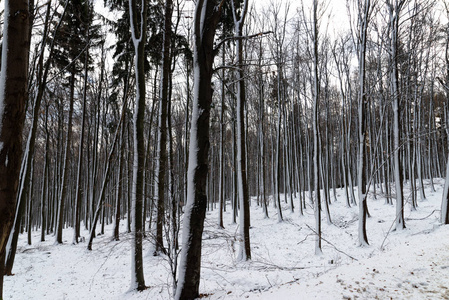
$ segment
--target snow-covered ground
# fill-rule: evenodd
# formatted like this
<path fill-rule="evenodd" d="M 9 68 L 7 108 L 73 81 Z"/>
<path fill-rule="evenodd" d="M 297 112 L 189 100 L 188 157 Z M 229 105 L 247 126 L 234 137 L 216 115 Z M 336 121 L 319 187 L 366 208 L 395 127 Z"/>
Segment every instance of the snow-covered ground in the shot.
<path fill-rule="evenodd" d="M 368 205 L 372 217 L 368 219 L 367 228 L 370 247 L 357 247 L 357 223 L 358 206 L 346 208 L 343 190 L 337 190 L 339 201 L 331 204 L 330 208 L 333 224 L 328 224 L 323 212 L 323 256 L 314 255 L 313 210 L 309 207 L 303 217 L 298 212 L 290 213 L 288 205 L 284 207 L 284 222 L 278 223 L 275 209 L 269 205 L 270 219 L 265 219 L 261 208 L 257 207 L 254 198 L 251 209 L 251 238 L 252 260 L 248 262 L 239 262 L 236 258 L 238 247 L 238 225 L 232 223 L 230 210 L 224 214 L 226 230 L 216 228 L 217 210 L 207 213 L 203 247 L 202 278 L 199 291 L 208 299 L 400 299 L 449 299 L 449 226 L 439 226 L 439 215 L 444 180 L 435 180 L 436 191 L 432 193 L 429 182 L 425 182 L 427 201 L 419 202 L 418 211 L 411 211 L 410 206 L 406 205 L 406 229 L 399 232 L 392 231 L 396 208 L 385 204 L 385 199 L 379 194 L 376 201 L 370 194 Z M 54 237 L 47 236 L 47 242 L 39 242 L 39 232 L 33 232 L 33 246 L 26 245 L 26 236 L 20 237 L 14 270 L 15 276 L 5 277 L 5 299 L 170 299 L 172 294 L 170 268 L 166 256 L 154 257 L 148 252 L 144 259 L 145 280 L 149 288 L 142 292 L 129 292 L 130 280 L 130 242 L 128 233 L 123 233 L 120 242 L 111 241 L 112 226 L 106 226 L 106 234 L 94 240 L 93 251 L 86 251 L 86 242 L 71 246 L 72 228 L 64 231 L 65 245 L 54 246 Z M 147 240 L 144 249 L 151 249 Z"/>

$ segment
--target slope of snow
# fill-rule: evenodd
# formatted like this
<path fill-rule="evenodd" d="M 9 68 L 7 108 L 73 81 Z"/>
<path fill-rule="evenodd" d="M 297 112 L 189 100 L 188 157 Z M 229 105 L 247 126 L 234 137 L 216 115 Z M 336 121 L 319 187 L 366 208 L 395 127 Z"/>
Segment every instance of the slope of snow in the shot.
<path fill-rule="evenodd" d="M 251 240 L 252 260 L 248 262 L 237 261 L 239 238 L 239 226 L 231 223 L 232 218 L 230 204 L 224 215 L 225 230 L 216 229 L 217 210 L 208 212 L 205 226 L 202 271 L 200 291 L 208 299 L 385 299 L 449 299 L 449 227 L 439 225 L 439 211 L 444 180 L 436 180 L 436 192 L 431 192 L 430 185 L 426 184 L 427 201 L 419 202 L 418 211 L 410 211 L 410 204 L 405 204 L 406 230 L 394 232 L 395 207 L 384 204 L 385 200 L 380 194 L 375 201 L 371 191 L 367 205 L 371 215 L 367 224 L 369 247 L 357 247 L 357 219 L 358 207 L 345 208 L 344 190 L 336 190 L 340 200 L 330 206 L 333 224 L 327 224 L 323 215 L 323 255 L 314 256 L 313 209 L 308 207 L 304 216 L 289 213 L 289 207 L 280 196 L 284 207 L 284 222 L 278 223 L 272 199 L 269 206 L 270 219 L 265 219 L 262 209 L 252 200 Z M 39 232 L 33 232 L 33 246 L 26 245 L 26 235 L 21 235 L 14 270 L 15 276 L 5 277 L 5 299 L 170 299 L 172 295 L 170 268 L 167 257 L 144 256 L 145 282 L 150 288 L 142 292 L 129 292 L 131 236 L 126 231 L 126 222 L 122 222 L 121 242 L 112 242 L 112 225 L 106 226 L 106 234 L 95 239 L 92 252 L 85 250 L 87 244 L 70 245 L 72 229 L 65 229 L 64 234 L 65 245 L 53 246 L 51 235 L 46 237 L 48 242 L 39 242 Z M 146 238 L 144 249 L 149 247 L 150 237 Z M 404 196 L 410 196 L 407 189 Z"/>
<path fill-rule="evenodd" d="M 409 242 L 403 242 L 392 250 L 347 266 L 342 266 L 314 279 L 302 282 L 289 283 L 271 290 L 265 293 L 253 294 L 247 299 L 377 299 L 449 299 L 449 285 L 448 281 L 449 275 L 449 241 L 447 237 L 449 233 L 449 227 L 438 228 L 433 232 L 422 232 L 416 236 L 420 238 L 411 238 Z"/>

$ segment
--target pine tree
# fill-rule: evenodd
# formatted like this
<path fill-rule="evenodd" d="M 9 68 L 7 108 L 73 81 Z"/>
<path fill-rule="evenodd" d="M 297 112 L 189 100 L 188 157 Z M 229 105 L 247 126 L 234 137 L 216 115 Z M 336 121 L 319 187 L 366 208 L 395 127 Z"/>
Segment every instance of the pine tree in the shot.
<path fill-rule="evenodd" d="M 58 206 L 56 233 L 56 243 L 62 243 L 62 233 L 64 221 L 64 211 L 66 194 L 67 192 L 68 170 L 70 163 L 70 151 L 72 140 L 72 125 L 74 105 L 74 97 L 76 76 L 82 71 L 85 63 L 90 61 L 88 57 L 86 58 L 89 54 L 87 50 L 92 40 L 98 39 L 98 29 L 92 25 L 93 19 L 93 9 L 91 1 L 87 0 L 75 0 L 68 3 L 67 11 L 63 18 L 61 26 L 61 34 L 54 37 L 55 41 L 54 58 L 53 63 L 57 68 L 63 72 L 67 71 L 68 75 L 67 79 L 69 88 L 69 107 L 66 139 L 64 151 L 61 183 Z"/>

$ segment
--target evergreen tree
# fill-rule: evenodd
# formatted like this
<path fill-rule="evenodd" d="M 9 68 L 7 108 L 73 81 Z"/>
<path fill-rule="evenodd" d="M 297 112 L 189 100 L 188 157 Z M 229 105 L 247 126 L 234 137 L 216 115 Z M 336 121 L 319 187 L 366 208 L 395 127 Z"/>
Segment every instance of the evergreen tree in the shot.
<path fill-rule="evenodd" d="M 62 174 L 58 205 L 56 236 L 56 243 L 62 243 L 62 232 L 64 220 L 63 218 L 64 214 L 65 199 L 67 191 L 68 169 L 70 162 L 70 147 L 72 140 L 72 124 L 74 105 L 74 94 L 76 77 L 83 69 L 85 62 L 91 63 L 88 50 L 94 42 L 99 39 L 99 27 L 93 25 L 94 16 L 93 9 L 93 4 L 88 0 L 75 0 L 68 3 L 67 11 L 63 18 L 60 30 L 62 34 L 54 36 L 55 44 L 53 63 L 57 69 L 65 75 L 69 89 L 69 106 L 66 141 L 64 154 Z"/>

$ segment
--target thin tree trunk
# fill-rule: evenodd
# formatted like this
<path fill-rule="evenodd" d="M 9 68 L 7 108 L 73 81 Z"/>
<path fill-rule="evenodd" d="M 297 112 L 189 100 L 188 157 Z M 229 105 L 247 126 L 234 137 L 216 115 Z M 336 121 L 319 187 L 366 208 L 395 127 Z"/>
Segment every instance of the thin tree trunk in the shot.
<path fill-rule="evenodd" d="M 163 226 L 165 214 L 165 206 L 166 198 L 165 191 L 166 181 L 165 183 L 167 160 L 167 118 L 169 87 L 169 76 L 171 61 L 170 48 L 171 50 L 171 40 L 172 32 L 171 28 L 172 24 L 173 4 L 173 0 L 167 0 L 165 3 L 163 38 L 162 61 L 162 65 L 161 82 L 159 104 L 158 133 L 157 157 L 155 177 L 155 192 L 157 208 L 156 221 L 155 249 L 153 255 L 157 255 L 161 252 L 165 253 L 163 241 Z"/>
<path fill-rule="evenodd" d="M 27 228 L 27 241 L 28 245 L 32 245 L 32 237 L 31 233 L 32 225 L 32 214 L 33 208 L 32 210 L 33 202 L 33 196 L 34 176 L 34 154 L 32 158 L 31 168 L 30 183 L 29 181 L 30 186 L 28 196 L 29 200 L 28 201 L 28 207 Z"/>
<path fill-rule="evenodd" d="M 45 89 L 50 65 L 50 61 L 54 47 L 54 42 L 51 43 L 49 57 L 44 65 L 43 61 L 44 57 L 45 42 L 47 38 L 50 10 L 50 3 L 48 3 L 46 19 L 44 31 L 43 43 L 39 58 L 37 75 L 38 85 L 38 90 L 34 100 L 33 111 L 33 119 L 27 142 L 26 152 L 22 161 L 20 184 L 20 188 L 18 192 L 18 204 L 16 208 L 16 213 L 13 227 L 14 229 L 8 240 L 6 259 L 7 257 L 5 270 L 7 274 L 11 274 L 14 262 L 18 239 L 20 223 L 20 219 L 25 210 L 25 204 L 30 184 L 31 171 L 33 163 L 32 157 L 33 158 L 40 111 L 40 107 Z M 56 31 L 57 31 L 61 22 L 57 26 Z"/>
<path fill-rule="evenodd" d="M 313 149 L 314 179 L 315 202 L 314 209 L 316 230 L 315 253 L 318 255 L 322 253 L 321 244 L 321 204 L 320 187 L 319 183 L 320 179 L 320 156 L 318 122 L 319 96 L 319 86 L 318 63 L 318 18 L 317 14 L 318 6 L 318 0 L 313 0 L 313 23 L 312 27 L 313 47 L 313 93 L 312 91 L 313 99 L 313 119 L 312 123 L 313 133 Z"/>
<path fill-rule="evenodd" d="M 399 23 L 399 16 L 404 0 L 394 0 L 394 5 L 388 1 L 390 13 L 390 20 L 391 42 L 390 46 L 391 58 L 391 72 L 390 76 L 391 84 L 391 92 L 393 99 L 393 118 L 394 122 L 393 133 L 393 151 L 394 173 L 396 192 L 396 230 L 401 230 L 405 228 L 404 211 L 403 181 L 402 164 L 400 158 L 401 145 L 400 144 L 400 116 L 399 107 L 400 95 L 398 79 L 398 51 Z"/>
<path fill-rule="evenodd" d="M 72 123 L 74 107 L 74 95 L 75 75 L 75 71 L 72 66 L 72 70 L 70 80 L 69 112 L 67 127 L 67 132 L 65 148 L 64 152 L 62 176 L 61 181 L 61 187 L 58 204 L 57 222 L 56 231 L 56 235 L 55 244 L 63 244 L 62 235 L 63 232 L 64 218 L 65 200 L 67 192 L 68 177 L 70 157 L 70 152 L 72 137 Z"/>
<path fill-rule="evenodd" d="M 224 122 L 225 98 L 225 71 L 223 68 L 222 72 L 221 89 L 221 97 L 220 120 L 220 126 L 219 161 L 219 206 L 218 227 L 224 229 L 223 220 L 224 200 L 225 202 L 224 193 L 224 145 L 226 125 Z M 222 53 L 222 64 L 225 65 L 225 51 L 223 48 Z"/>
<path fill-rule="evenodd" d="M 50 199 L 48 191 L 49 181 L 49 148 L 50 138 L 48 130 L 48 103 L 45 110 L 45 120 L 44 129 L 46 134 L 45 151 L 44 158 L 43 177 L 43 181 L 41 199 L 41 242 L 45 242 L 45 236 L 47 228 L 47 214 L 46 210 L 47 210 L 48 203 L 47 199 Z"/>
<path fill-rule="evenodd" d="M 240 229 L 241 241 L 239 249 L 238 259 L 245 261 L 251 259 L 250 242 L 249 230 L 250 224 L 250 218 L 249 201 L 247 181 L 246 164 L 245 130 L 245 120 L 244 109 L 246 98 L 246 93 L 243 66 L 243 42 L 241 38 L 243 33 L 243 27 L 247 11 L 248 4 L 248 0 L 245 0 L 239 17 L 238 18 L 234 0 L 232 0 L 235 36 L 237 37 L 236 45 L 239 70 L 237 72 L 237 113 L 237 164 L 238 190 L 240 209 Z"/>
<path fill-rule="evenodd" d="M 368 142 L 366 135 L 366 128 L 367 94 L 365 85 L 366 69 L 365 65 L 366 57 L 367 31 L 371 6 L 370 0 L 365 0 L 363 5 L 361 0 L 358 3 L 359 29 L 358 41 L 359 71 L 359 86 L 358 109 L 358 136 L 359 140 L 358 155 L 358 189 L 359 207 L 358 242 L 360 246 L 365 246 L 369 245 L 366 230 L 367 206 L 367 199 L 366 156 L 366 146 Z"/>
<path fill-rule="evenodd" d="M 88 49 L 87 47 L 85 57 L 84 84 L 82 106 L 82 113 L 81 126 L 79 146 L 79 152 L 76 184 L 75 189 L 75 205 L 74 222 L 75 222 L 73 239 L 72 243 L 77 245 L 80 234 L 80 220 L 81 202 L 81 198 L 83 193 L 81 179 L 83 158 L 85 122 L 86 111 L 87 93 L 87 87 L 88 65 Z M 103 73 L 103 68 L 101 68 L 101 73 Z M 89 34 L 87 31 L 87 37 Z"/>
<path fill-rule="evenodd" d="M 119 238 L 120 228 L 120 223 L 121 209 L 120 204 L 123 197 L 123 186 L 122 179 L 123 181 L 124 161 L 124 151 L 125 147 L 124 142 L 125 127 L 126 121 L 126 115 L 124 115 L 123 123 L 120 130 L 120 145 L 118 157 L 119 161 L 118 162 L 118 169 L 116 191 L 116 198 L 114 214 L 115 215 L 114 222 L 114 235 L 113 237 L 115 241 L 119 241 L 120 237 Z M 127 97 L 127 84 L 126 86 L 124 96 L 124 103 L 126 103 Z"/>

